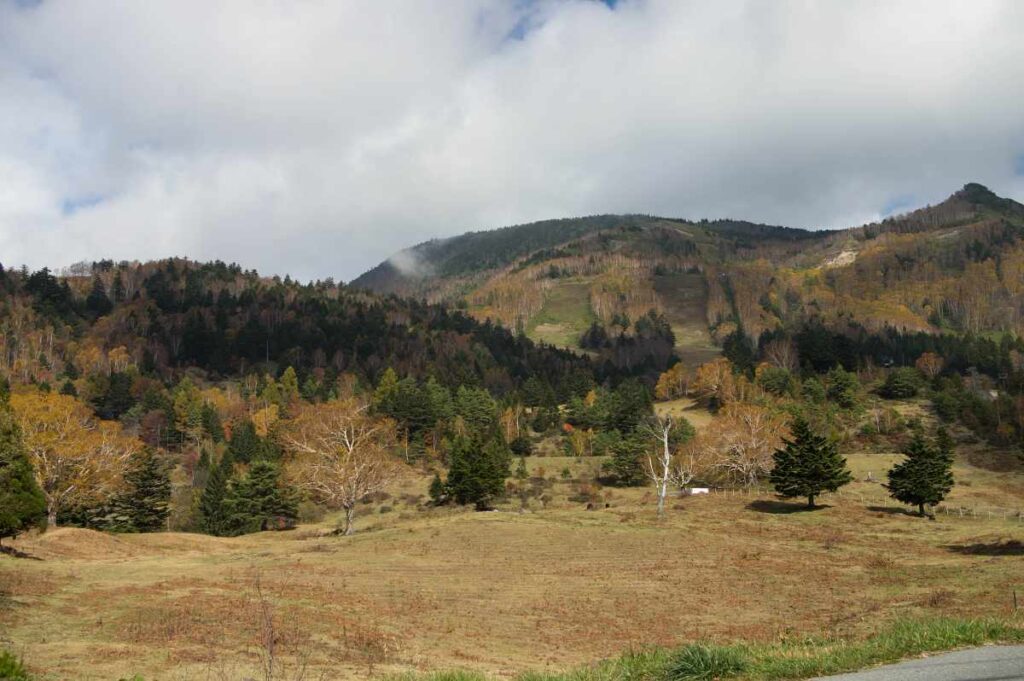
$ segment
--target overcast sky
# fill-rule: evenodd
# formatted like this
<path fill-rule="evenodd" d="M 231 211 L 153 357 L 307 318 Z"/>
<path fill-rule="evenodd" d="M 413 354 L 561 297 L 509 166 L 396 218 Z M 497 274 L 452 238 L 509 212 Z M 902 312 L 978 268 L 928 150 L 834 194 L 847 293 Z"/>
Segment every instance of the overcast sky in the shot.
<path fill-rule="evenodd" d="M 222 0 L 0 0 L 0 263 L 58 267 L 85 259 L 148 259 L 173 255 L 234 261 L 262 272 L 349 280 L 397 250 L 429 238 L 545 218 L 612 212 L 641 212 L 677 217 L 733 217 L 808 228 L 850 226 L 941 199 L 968 181 L 980 181 L 1001 195 L 1024 199 L 1024 1 L 822 1 L 552 0 Z"/>

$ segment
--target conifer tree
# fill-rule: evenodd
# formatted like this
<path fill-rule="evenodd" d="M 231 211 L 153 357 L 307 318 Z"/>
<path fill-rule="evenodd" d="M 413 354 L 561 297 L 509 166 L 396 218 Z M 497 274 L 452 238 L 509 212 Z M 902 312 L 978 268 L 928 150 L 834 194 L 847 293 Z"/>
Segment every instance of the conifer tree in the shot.
<path fill-rule="evenodd" d="M 428 491 L 429 497 L 435 505 L 442 505 L 447 499 L 447 495 L 445 486 L 439 474 L 436 473 L 430 484 Z"/>
<path fill-rule="evenodd" d="M 114 276 L 112 288 L 112 294 L 114 301 L 118 303 L 123 302 L 126 298 L 126 292 L 121 271 L 117 270 Z"/>
<path fill-rule="evenodd" d="M 528 472 L 527 470 L 525 456 L 518 456 L 518 463 L 514 474 L 516 479 L 520 481 L 525 481 L 528 477 Z"/>
<path fill-rule="evenodd" d="M 113 305 L 107 295 L 105 287 L 99 276 L 94 276 L 91 290 L 86 299 L 86 307 L 98 316 L 102 316 L 109 313 L 113 309 Z"/>
<path fill-rule="evenodd" d="M 296 371 L 292 366 L 288 366 L 283 373 L 280 382 L 280 386 L 282 398 L 286 405 L 298 399 L 300 393 L 298 377 Z"/>
<path fill-rule="evenodd" d="M 206 484 L 200 499 L 200 512 L 202 528 L 205 532 L 215 535 L 222 535 L 226 528 L 224 502 L 233 468 L 233 460 L 229 450 L 224 455 L 219 463 L 211 468 Z"/>
<path fill-rule="evenodd" d="M 224 442 L 224 432 L 220 417 L 215 407 L 208 403 L 204 402 L 201 408 L 200 415 L 204 432 L 216 443 Z"/>
<path fill-rule="evenodd" d="M 228 449 L 234 461 L 246 463 L 262 459 L 270 459 L 275 458 L 276 453 L 270 443 L 259 436 L 252 421 L 246 420 L 236 426 L 232 432 Z"/>
<path fill-rule="evenodd" d="M 281 519 L 286 525 L 291 525 L 297 517 L 297 502 L 294 492 L 281 484 L 279 468 L 269 461 L 256 461 L 251 466 L 247 474 L 229 483 L 223 502 L 224 522 L 223 530 L 225 534 L 234 535 L 249 533 L 275 526 Z"/>
<path fill-rule="evenodd" d="M 30 461 L 26 455 L 17 423 L 10 409 L 6 383 L 0 383 L 0 541 L 6 537 L 13 537 L 33 527 L 46 527 L 46 500 L 35 479 Z"/>
<path fill-rule="evenodd" d="M 630 433 L 611 444 L 612 458 L 606 465 L 607 470 L 611 473 L 618 485 L 623 486 L 641 486 L 647 481 L 644 465 L 644 457 L 646 450 L 646 443 L 642 438 Z"/>
<path fill-rule="evenodd" d="M 770 481 L 778 493 L 785 498 L 806 497 L 808 508 L 815 508 L 815 497 L 825 491 L 835 491 L 840 487 L 852 481 L 852 476 L 846 465 L 846 460 L 839 453 L 835 442 L 826 437 L 814 433 L 805 419 L 799 418 L 793 422 L 791 438 L 784 441 L 784 446 L 773 454 L 774 466 L 770 474 Z"/>
<path fill-rule="evenodd" d="M 169 513 L 171 486 L 166 468 L 150 449 L 138 456 L 133 466 L 125 475 L 127 490 L 116 498 L 111 505 L 112 514 L 124 523 L 116 529 L 140 532 L 153 532 L 163 530 Z"/>
<path fill-rule="evenodd" d="M 940 435 L 941 441 L 936 444 L 929 443 L 922 434 L 916 433 L 904 454 L 907 458 L 893 467 L 888 473 L 888 488 L 892 497 L 900 502 L 918 506 L 919 513 L 922 517 L 926 516 L 925 505 L 935 505 L 942 501 L 955 484 L 952 472 L 953 453 L 951 440 Z"/>
<path fill-rule="evenodd" d="M 450 464 L 446 487 L 447 493 L 460 505 L 474 504 L 479 511 L 489 509 L 492 501 L 504 495 L 504 484 L 509 472 L 510 456 L 506 445 L 497 438 L 492 438 L 481 446 L 478 441 L 466 436 L 458 436 L 453 443 L 450 455 Z"/>

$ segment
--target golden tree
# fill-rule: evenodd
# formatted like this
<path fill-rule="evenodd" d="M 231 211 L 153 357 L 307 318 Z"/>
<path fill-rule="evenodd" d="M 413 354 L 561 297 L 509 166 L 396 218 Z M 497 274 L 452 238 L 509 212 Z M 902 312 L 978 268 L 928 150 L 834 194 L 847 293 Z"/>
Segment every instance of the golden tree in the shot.
<path fill-rule="evenodd" d="M 943 369 L 945 362 L 941 356 L 932 352 L 925 352 L 919 357 L 915 363 L 915 367 L 930 379 L 934 379 Z"/>
<path fill-rule="evenodd" d="M 689 372 L 685 366 L 680 362 L 661 374 L 655 388 L 655 395 L 658 400 L 671 400 L 683 397 L 687 394 L 691 377 Z"/>
<path fill-rule="evenodd" d="M 368 405 L 353 398 L 306 406 L 289 424 L 282 437 L 290 456 L 288 476 L 299 486 L 327 505 L 344 510 L 346 522 L 344 534 L 353 535 L 356 504 L 367 495 L 383 490 L 401 473 L 401 465 L 392 454 L 396 430 L 393 421 L 371 417 L 368 412 Z"/>
<path fill-rule="evenodd" d="M 734 397 L 736 386 L 736 380 L 733 370 L 733 365 L 728 359 L 720 357 L 697 368 L 692 384 L 692 388 L 699 398 L 707 402 L 716 402 L 721 404 L 731 401 Z"/>
<path fill-rule="evenodd" d="M 51 528 L 56 526 L 59 511 L 70 506 L 101 501 L 118 488 L 132 456 L 142 449 L 138 440 L 123 433 L 120 423 L 96 420 L 88 408 L 70 396 L 33 391 L 11 395 L 11 402 L 23 433 L 26 447 L 38 483 L 46 498 L 48 519 Z"/>

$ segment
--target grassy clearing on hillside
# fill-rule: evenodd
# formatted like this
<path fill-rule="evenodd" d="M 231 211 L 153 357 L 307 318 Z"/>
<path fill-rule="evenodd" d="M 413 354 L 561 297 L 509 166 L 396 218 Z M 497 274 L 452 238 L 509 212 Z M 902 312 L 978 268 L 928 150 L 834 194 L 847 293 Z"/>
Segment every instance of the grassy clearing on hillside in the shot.
<path fill-rule="evenodd" d="M 660 415 L 669 414 L 676 417 L 682 416 L 698 431 L 703 429 L 711 423 L 713 416 L 707 409 L 701 406 L 693 398 L 682 398 L 654 404 L 655 412 Z"/>
<path fill-rule="evenodd" d="M 653 285 L 662 307 L 676 337 L 676 350 L 682 361 L 689 367 L 695 367 L 712 360 L 720 354 L 720 348 L 714 345 L 708 331 L 706 300 L 707 295 L 703 275 L 696 273 L 654 276 Z"/>
<path fill-rule="evenodd" d="M 580 337 L 596 318 L 590 306 L 590 287 L 585 281 L 560 281 L 549 290 L 541 311 L 530 320 L 526 333 L 532 340 L 559 347 L 578 349 Z"/>
<path fill-rule="evenodd" d="M 181 534 L 115 536 L 68 528 L 14 542 L 18 548 L 44 560 L 34 561 L 0 557 L 0 591 L 11 594 L 0 609 L 0 632 L 40 678 L 114 679 L 138 673 L 148 679 L 240 679 L 253 675 L 258 653 L 256 580 L 272 606 L 283 659 L 293 666 L 304 660 L 331 679 L 366 679 L 394 673 L 460 668 L 504 678 L 523 672 L 554 674 L 627 650 L 667 649 L 698 641 L 742 641 L 752 657 L 785 641 L 793 658 L 805 655 L 792 646 L 810 641 L 815 657 L 831 642 L 863 639 L 892 621 L 911 618 L 1007 616 L 1024 577 L 1019 548 L 1024 528 L 1017 519 L 940 517 L 937 523 L 906 516 L 897 504 L 869 505 L 856 498 L 878 486 L 855 482 L 850 493 L 822 500 L 829 507 L 809 513 L 769 496 L 732 493 L 671 501 L 668 519 L 656 522 L 651 489 L 604 489 L 598 511 L 568 501 L 580 483 L 561 479 L 560 470 L 569 465 L 573 479 L 593 470 L 598 460 L 534 457 L 527 464 L 532 475 L 544 474 L 549 501 L 518 514 L 516 501 L 494 513 L 418 508 L 427 480 L 411 479 L 391 498 L 363 508 L 361 533 L 351 538 L 322 536 L 331 522 L 291 532 L 220 538 Z M 985 494 L 991 473 L 963 467 L 963 495 Z M 1015 504 L 1024 494 L 1018 474 L 1000 478 L 1016 488 L 1004 495 Z M 638 665 L 655 653 L 637 653 L 607 665 Z"/>

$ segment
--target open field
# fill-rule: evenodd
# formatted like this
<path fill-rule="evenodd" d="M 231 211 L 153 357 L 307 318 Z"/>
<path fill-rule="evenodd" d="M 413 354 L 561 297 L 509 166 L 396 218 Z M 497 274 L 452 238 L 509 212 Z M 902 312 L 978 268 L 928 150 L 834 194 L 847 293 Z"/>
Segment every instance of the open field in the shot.
<path fill-rule="evenodd" d="M 364 509 L 360 534 L 350 538 L 318 536 L 332 523 L 230 539 L 178 534 L 115 536 L 68 528 L 17 541 L 17 548 L 44 560 L 0 558 L 0 636 L 44 678 L 113 679 L 138 672 L 148 679 L 242 679 L 256 674 L 261 604 L 272 606 L 279 657 L 305 660 L 328 679 L 361 679 L 404 670 L 470 668 L 503 677 L 526 669 L 555 670 L 613 656 L 625 649 L 700 640 L 769 642 L 805 634 L 865 636 L 896 617 L 922 615 L 983 616 L 1009 614 L 1013 592 L 1024 580 L 1024 526 L 1018 518 L 940 516 L 937 523 L 908 516 L 877 493 L 877 485 L 858 481 L 848 492 L 824 500 L 830 507 L 809 513 L 765 495 L 732 493 L 674 501 L 664 523 L 654 519 L 650 490 L 604 489 L 599 511 L 566 500 L 579 483 L 560 481 L 559 472 L 568 462 L 575 478 L 596 467 L 596 460 L 531 459 L 530 473 L 547 475 L 548 501 L 519 514 L 513 505 L 494 513 L 415 509 L 414 495 L 422 493 L 423 479 L 406 480 L 405 501 L 393 498 Z M 954 502 L 977 502 L 996 494 L 1005 505 L 1024 504 L 1022 477 L 959 466 Z M 859 478 L 886 455 L 865 454 L 850 461 Z"/>

